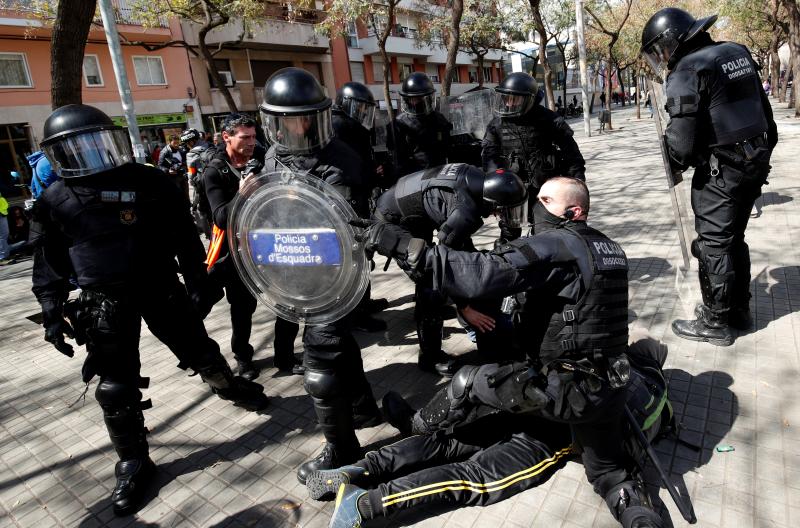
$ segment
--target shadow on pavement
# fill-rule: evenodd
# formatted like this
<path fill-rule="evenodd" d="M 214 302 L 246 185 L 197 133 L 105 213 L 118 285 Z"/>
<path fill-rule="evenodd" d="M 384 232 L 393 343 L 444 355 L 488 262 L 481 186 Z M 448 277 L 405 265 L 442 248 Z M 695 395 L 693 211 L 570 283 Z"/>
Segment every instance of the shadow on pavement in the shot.
<path fill-rule="evenodd" d="M 769 269 L 765 268 L 751 280 L 752 301 L 755 300 L 755 310 L 751 310 L 754 318 L 754 324 L 749 330 L 741 331 L 739 335 L 742 336 L 755 333 L 767 327 L 770 323 L 800 310 L 800 306 L 790 304 L 790 290 L 792 290 L 794 299 L 800 291 L 800 266 L 788 266 Z"/>
<path fill-rule="evenodd" d="M 684 498 L 688 495 L 684 475 L 709 463 L 716 447 L 731 429 L 739 413 L 738 397 L 729 389 L 734 380 L 728 373 L 719 371 L 707 371 L 694 376 L 681 369 L 665 369 L 664 373 L 669 385 L 669 397 L 672 404 L 680 442 L 672 435 L 662 439 L 654 446 L 659 455 L 660 463 Z M 662 500 L 658 494 L 663 485 L 654 467 L 648 462 L 644 472 L 644 478 L 656 508 L 670 527 L 674 525 L 663 501 L 672 501 L 665 489 Z M 700 448 L 696 450 L 681 442 L 695 445 Z"/>

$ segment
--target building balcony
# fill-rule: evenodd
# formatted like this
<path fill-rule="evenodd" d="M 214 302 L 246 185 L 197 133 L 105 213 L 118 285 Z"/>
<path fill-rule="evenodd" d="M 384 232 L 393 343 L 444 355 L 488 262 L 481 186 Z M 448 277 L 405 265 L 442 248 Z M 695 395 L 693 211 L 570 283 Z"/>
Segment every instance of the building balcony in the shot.
<path fill-rule="evenodd" d="M 322 53 L 329 49 L 329 39 L 315 32 L 314 25 L 322 21 L 325 15 L 324 11 L 312 9 L 292 9 L 280 4 L 266 3 L 263 19 L 249 20 L 246 32 L 241 19 L 234 19 L 224 26 L 215 29 L 206 36 L 206 43 L 211 46 L 226 42 L 230 43 L 239 41 L 240 36 L 244 35 L 239 47 L 285 51 L 314 51 Z M 198 44 L 198 26 L 185 22 L 181 22 L 187 43 L 194 46 Z"/>
<path fill-rule="evenodd" d="M 420 45 L 419 41 L 415 38 L 411 38 L 404 36 L 394 36 L 399 33 L 393 31 L 386 41 L 386 51 L 388 54 L 409 56 L 416 57 L 428 57 L 435 53 L 435 49 L 425 44 Z M 379 54 L 378 38 L 373 34 L 364 38 L 359 38 L 359 44 L 364 55 L 372 55 Z"/>

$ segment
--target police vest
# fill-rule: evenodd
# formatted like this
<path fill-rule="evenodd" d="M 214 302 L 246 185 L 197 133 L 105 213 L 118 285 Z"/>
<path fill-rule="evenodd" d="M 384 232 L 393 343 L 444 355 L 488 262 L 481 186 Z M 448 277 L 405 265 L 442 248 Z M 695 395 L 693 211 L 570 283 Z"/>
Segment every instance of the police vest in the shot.
<path fill-rule="evenodd" d="M 184 204 L 176 199 L 173 204 L 163 198 L 165 189 L 171 185 L 160 172 L 140 165 L 128 164 L 98 176 L 75 179 L 80 181 L 62 181 L 48 189 L 44 196 L 51 215 L 71 242 L 69 250 L 70 260 L 80 287 L 125 285 L 137 278 L 157 282 L 159 278 L 173 277 L 176 270 L 174 252 L 168 239 L 172 226 L 164 226 L 162 210 L 166 207 L 180 208 Z M 126 174 L 124 180 L 119 180 L 120 171 L 150 173 L 146 174 Z M 142 179 L 138 183 L 129 176 Z"/>
<path fill-rule="evenodd" d="M 443 116 L 436 111 L 426 116 L 418 117 L 404 113 L 397 117 L 398 130 L 404 136 L 403 140 L 410 150 L 412 160 L 400 160 L 401 165 L 407 162 L 421 169 L 440 166 L 447 162 L 447 146 L 449 142 L 451 126 Z"/>
<path fill-rule="evenodd" d="M 574 304 L 553 304 L 542 309 L 550 312 L 550 317 L 541 339 L 539 358 L 543 367 L 554 361 L 578 361 L 587 359 L 603 371 L 610 360 L 626 352 L 628 341 L 628 260 L 621 246 L 598 231 L 581 222 L 556 230 L 564 237 L 577 237 L 585 249 L 584 253 L 574 255 L 577 261 L 582 261 L 580 268 L 591 270 L 591 277 L 583 277 L 584 293 Z M 535 299 L 526 303 L 526 309 L 528 304 L 537 304 Z"/>
<path fill-rule="evenodd" d="M 694 71 L 699 76 L 706 79 L 707 90 L 703 95 L 707 95 L 707 103 L 696 95 L 669 97 L 667 101 L 667 108 L 671 115 L 679 112 L 681 107 L 707 104 L 706 110 L 710 122 L 706 143 L 709 147 L 732 145 L 765 133 L 768 127 L 761 100 L 761 83 L 757 72 L 758 68 L 746 47 L 732 42 L 721 42 L 706 46 L 681 58 L 674 71 L 687 70 Z M 680 87 L 670 87 L 668 93 L 681 92 Z"/>
<path fill-rule="evenodd" d="M 501 119 L 500 135 L 502 146 L 502 152 L 509 165 L 509 169 L 516 172 L 525 181 L 533 181 L 537 186 L 541 186 L 548 177 L 555 176 L 558 171 L 558 155 L 551 139 L 543 134 L 543 130 L 533 124 L 520 124 L 514 123 L 507 119 Z"/>

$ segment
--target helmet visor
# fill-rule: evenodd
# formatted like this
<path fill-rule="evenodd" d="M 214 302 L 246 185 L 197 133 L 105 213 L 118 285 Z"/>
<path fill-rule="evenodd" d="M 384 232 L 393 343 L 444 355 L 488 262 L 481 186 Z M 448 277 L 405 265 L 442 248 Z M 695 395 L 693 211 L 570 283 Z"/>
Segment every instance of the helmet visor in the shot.
<path fill-rule="evenodd" d="M 341 106 L 343 111 L 356 120 L 363 126 L 368 129 L 372 128 L 374 123 L 375 109 L 375 105 L 367 102 L 349 98 L 343 100 Z"/>
<path fill-rule="evenodd" d="M 642 51 L 642 55 L 653 70 L 655 74 L 663 79 L 666 75 L 668 62 L 676 46 L 676 42 L 671 39 L 659 38 Z"/>
<path fill-rule="evenodd" d="M 495 92 L 494 97 L 494 114 L 500 117 L 512 117 L 519 116 L 527 112 L 531 105 L 532 99 L 532 95 L 514 94 L 510 94 Z"/>
<path fill-rule="evenodd" d="M 415 96 L 402 96 L 402 111 L 412 115 L 420 116 L 429 114 L 435 110 L 435 92 L 430 94 Z"/>
<path fill-rule="evenodd" d="M 125 129 L 112 129 L 85 133 L 60 139 L 51 144 L 42 147 L 45 154 L 55 170 L 61 177 L 65 178 L 85 176 L 105 171 L 133 161 L 132 151 L 129 136 Z"/>
<path fill-rule="evenodd" d="M 515 206 L 504 207 L 499 210 L 500 219 L 509 227 L 516 228 L 523 227 L 527 219 L 526 217 L 527 209 L 527 201 Z"/>
<path fill-rule="evenodd" d="M 301 154 L 312 152 L 325 146 L 331 141 L 333 134 L 330 107 L 320 112 L 302 115 L 282 116 L 272 114 L 262 111 L 262 120 L 265 124 L 265 131 L 271 144 L 284 148 L 293 153 Z"/>

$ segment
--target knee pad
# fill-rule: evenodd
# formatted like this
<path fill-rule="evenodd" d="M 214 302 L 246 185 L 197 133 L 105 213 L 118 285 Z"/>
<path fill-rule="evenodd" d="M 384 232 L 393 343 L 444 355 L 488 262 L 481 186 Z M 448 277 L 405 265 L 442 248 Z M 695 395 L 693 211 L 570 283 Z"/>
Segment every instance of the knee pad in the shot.
<path fill-rule="evenodd" d="M 102 407 L 121 407 L 140 402 L 142 395 L 135 383 L 124 383 L 117 381 L 103 378 L 98 385 L 95 394 L 95 398 Z"/>
<path fill-rule="evenodd" d="M 455 408 L 460 407 L 464 401 L 468 399 L 476 376 L 479 369 L 477 366 L 464 366 L 456 372 L 447 388 L 447 394 L 450 401 L 450 407 Z"/>
<path fill-rule="evenodd" d="M 304 376 L 304 387 L 307 393 L 314 398 L 319 399 L 329 399 L 341 394 L 341 384 L 339 378 L 331 371 L 307 369 Z"/>

